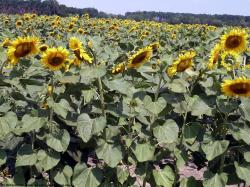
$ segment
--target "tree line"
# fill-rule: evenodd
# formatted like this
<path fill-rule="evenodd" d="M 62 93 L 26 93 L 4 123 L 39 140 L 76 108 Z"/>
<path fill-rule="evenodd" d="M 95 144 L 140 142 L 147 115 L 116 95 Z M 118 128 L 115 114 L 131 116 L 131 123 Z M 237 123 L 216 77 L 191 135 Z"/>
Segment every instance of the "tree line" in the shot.
<path fill-rule="evenodd" d="M 206 24 L 218 26 L 228 25 L 237 26 L 250 27 L 250 16 L 228 15 L 212 15 L 202 14 L 180 13 L 146 11 L 128 12 L 124 15 L 120 15 L 108 14 L 104 12 L 98 10 L 94 8 L 78 8 L 68 7 L 64 5 L 59 4 L 56 0 L 19 0 L 0 0 L 0 13 L 11 14 L 36 13 L 40 15 L 55 15 L 66 16 L 70 15 L 75 14 L 81 15 L 87 13 L 92 17 L 101 18 L 110 18 L 131 19 L 139 21 L 142 20 L 152 20 L 161 22 L 165 22 L 173 24 L 178 24 L 182 23 L 189 24 Z"/>

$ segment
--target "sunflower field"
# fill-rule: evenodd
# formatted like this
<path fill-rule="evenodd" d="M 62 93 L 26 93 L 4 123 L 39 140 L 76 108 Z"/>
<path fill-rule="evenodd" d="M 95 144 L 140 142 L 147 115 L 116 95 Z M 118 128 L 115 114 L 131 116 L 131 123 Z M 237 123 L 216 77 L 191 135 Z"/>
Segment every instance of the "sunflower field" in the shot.
<path fill-rule="evenodd" d="M 250 46 L 249 41 L 250 29 L 233 27 L 217 27 L 206 25 L 174 25 L 149 21 L 138 22 L 130 20 L 91 18 L 87 15 L 66 17 L 52 16 L 39 16 L 32 13 L 22 15 L 0 15 L 0 186 L 65 186 L 88 187 L 188 187 L 202 186 L 207 187 L 223 187 L 229 185 L 250 186 Z"/>

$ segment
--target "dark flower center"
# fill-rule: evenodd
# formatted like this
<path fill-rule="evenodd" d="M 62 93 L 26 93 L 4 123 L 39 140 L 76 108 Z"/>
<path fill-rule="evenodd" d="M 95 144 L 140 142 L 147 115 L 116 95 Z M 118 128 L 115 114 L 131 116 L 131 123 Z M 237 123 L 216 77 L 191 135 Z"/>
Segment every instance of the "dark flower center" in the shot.
<path fill-rule="evenodd" d="M 237 47 L 241 44 L 242 40 L 242 37 L 238 36 L 229 36 L 226 41 L 226 44 L 225 44 L 227 48 L 232 49 Z"/>
<path fill-rule="evenodd" d="M 53 66 L 57 66 L 63 63 L 64 62 L 64 58 L 59 54 L 55 55 L 57 56 L 51 58 L 50 60 L 49 58 L 49 64 Z"/>
<path fill-rule="evenodd" d="M 231 85 L 230 88 L 235 94 L 245 94 L 250 91 L 250 84 L 246 83 L 238 83 Z"/>
<path fill-rule="evenodd" d="M 147 52 L 144 52 L 138 55 L 132 60 L 132 64 L 138 64 L 145 60 L 147 56 Z"/>
<path fill-rule="evenodd" d="M 190 64 L 192 59 L 184 59 L 186 60 L 181 60 L 179 64 L 177 66 L 177 72 L 182 72 L 186 70 L 186 69 L 190 67 Z"/>
<path fill-rule="evenodd" d="M 32 43 L 28 42 L 24 43 L 22 43 L 17 46 L 15 51 L 14 53 L 15 57 L 19 58 L 22 57 L 26 56 L 27 55 L 31 52 L 32 48 Z"/>

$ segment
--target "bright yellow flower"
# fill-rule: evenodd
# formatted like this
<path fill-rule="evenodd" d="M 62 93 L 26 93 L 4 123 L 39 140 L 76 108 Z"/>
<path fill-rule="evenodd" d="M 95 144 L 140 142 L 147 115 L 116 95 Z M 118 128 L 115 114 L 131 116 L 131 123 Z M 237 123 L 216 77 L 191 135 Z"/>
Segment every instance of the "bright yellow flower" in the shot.
<path fill-rule="evenodd" d="M 222 59 L 221 64 L 223 67 L 227 69 L 227 71 L 233 71 L 231 70 L 236 69 L 240 67 L 240 62 L 239 57 L 240 57 L 238 53 L 230 52 L 224 52 L 223 54 L 222 52 L 221 59 Z"/>
<path fill-rule="evenodd" d="M 248 36 L 246 32 L 243 30 L 237 29 L 233 29 L 228 33 L 224 34 L 221 38 L 221 45 L 225 51 L 231 52 L 240 53 L 246 50 L 247 46 L 247 40 Z"/>
<path fill-rule="evenodd" d="M 20 58 L 25 57 L 29 55 L 38 53 L 39 51 L 38 47 L 39 43 L 39 39 L 35 37 L 28 37 L 22 38 L 20 37 L 18 38 L 12 42 L 11 41 L 11 46 L 8 47 L 7 53 L 8 59 L 9 59 L 11 64 L 16 65 L 19 61 Z"/>
<path fill-rule="evenodd" d="M 72 50 L 76 50 L 82 48 L 82 42 L 78 39 L 75 37 L 71 37 L 69 41 L 69 48 Z"/>
<path fill-rule="evenodd" d="M 220 44 L 216 44 L 214 48 L 212 50 L 210 56 L 208 65 L 208 69 L 210 70 L 214 69 L 217 65 L 218 59 L 219 59 L 219 55 L 221 50 L 221 48 Z"/>
<path fill-rule="evenodd" d="M 43 53 L 41 61 L 43 65 L 53 71 L 58 70 L 59 70 L 64 66 L 67 59 L 69 55 L 69 53 L 65 48 L 61 47 L 57 48 L 51 48 L 47 49 L 47 51 Z"/>
<path fill-rule="evenodd" d="M 193 65 L 193 59 L 196 55 L 197 54 L 193 51 L 188 51 L 184 53 L 179 55 L 178 59 L 167 69 L 167 73 L 169 77 L 175 76 L 174 75 L 178 72 L 183 72 L 187 69 L 192 67 Z"/>
<path fill-rule="evenodd" d="M 117 74 L 121 73 L 125 71 L 125 64 L 124 63 L 120 63 L 118 64 L 112 68 L 112 74 Z"/>
<path fill-rule="evenodd" d="M 241 77 L 235 80 L 224 80 L 224 81 L 221 85 L 221 91 L 222 91 L 224 95 L 229 96 L 239 96 L 250 97 L 250 79 L 246 79 L 245 77 Z"/>
<path fill-rule="evenodd" d="M 148 47 L 150 46 L 146 47 L 142 49 L 141 49 L 136 53 L 130 57 L 129 56 L 128 64 L 128 68 L 134 68 L 138 69 L 140 67 L 145 63 L 151 59 L 153 52 L 153 51 L 152 47 Z"/>

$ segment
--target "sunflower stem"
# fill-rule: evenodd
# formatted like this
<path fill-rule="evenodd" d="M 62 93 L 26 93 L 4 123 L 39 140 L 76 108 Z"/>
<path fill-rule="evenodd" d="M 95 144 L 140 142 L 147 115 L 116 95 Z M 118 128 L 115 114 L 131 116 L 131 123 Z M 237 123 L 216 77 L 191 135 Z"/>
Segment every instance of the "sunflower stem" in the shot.
<path fill-rule="evenodd" d="M 1 64 L 0 70 L 0 74 L 2 77 L 3 73 L 3 69 L 5 65 L 6 65 L 8 61 L 7 60 L 5 61 Z"/>
<path fill-rule="evenodd" d="M 102 114 L 104 116 L 106 116 L 105 112 L 105 108 L 104 95 L 103 87 L 102 82 L 100 76 L 98 79 L 98 83 L 100 95 L 100 100 L 101 104 Z"/>

